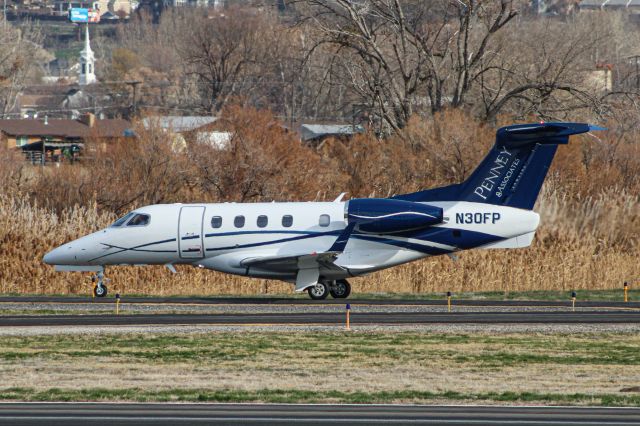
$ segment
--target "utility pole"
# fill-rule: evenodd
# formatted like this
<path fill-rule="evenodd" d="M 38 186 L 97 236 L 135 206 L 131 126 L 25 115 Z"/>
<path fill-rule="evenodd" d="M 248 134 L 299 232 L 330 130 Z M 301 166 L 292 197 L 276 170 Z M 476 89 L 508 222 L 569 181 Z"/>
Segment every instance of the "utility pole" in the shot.
<path fill-rule="evenodd" d="M 137 81 L 133 80 L 135 81 L 125 81 L 124 83 L 131 86 L 132 88 L 133 93 L 132 108 L 132 114 L 134 117 L 137 113 L 137 86 L 142 83 L 141 81 Z"/>
<path fill-rule="evenodd" d="M 640 55 L 633 55 L 628 57 L 630 58 L 628 59 L 634 59 L 635 61 L 635 87 L 637 92 L 640 92 L 640 66 L 639 62 L 640 58 Z"/>
<path fill-rule="evenodd" d="M 102 81 L 101 83 L 105 85 L 116 85 L 121 87 L 124 84 L 132 87 L 132 101 L 130 107 L 131 116 L 135 116 L 137 113 L 137 86 L 144 82 L 137 80 L 118 80 L 116 81 Z M 124 108 L 124 106 L 120 104 L 119 108 Z"/>
<path fill-rule="evenodd" d="M 638 70 L 638 60 L 639 56 L 637 55 L 634 57 L 636 61 L 636 91 L 640 91 L 640 73 Z"/>

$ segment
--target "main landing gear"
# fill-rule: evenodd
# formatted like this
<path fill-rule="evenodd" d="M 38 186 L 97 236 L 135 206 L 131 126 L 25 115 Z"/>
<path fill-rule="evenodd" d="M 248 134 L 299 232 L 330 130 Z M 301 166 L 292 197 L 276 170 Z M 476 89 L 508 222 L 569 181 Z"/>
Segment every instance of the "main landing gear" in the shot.
<path fill-rule="evenodd" d="M 334 281 L 320 281 L 315 285 L 307 289 L 309 296 L 314 300 L 321 300 L 326 299 L 329 294 L 336 299 L 341 299 L 346 298 L 350 295 L 351 287 L 349 283 L 345 280 L 338 280 Z"/>
<path fill-rule="evenodd" d="M 97 272 L 96 274 L 91 276 L 91 280 L 94 285 L 93 291 L 94 297 L 105 297 L 108 292 L 107 286 L 103 282 L 109 280 L 104 278 L 104 272 Z"/>

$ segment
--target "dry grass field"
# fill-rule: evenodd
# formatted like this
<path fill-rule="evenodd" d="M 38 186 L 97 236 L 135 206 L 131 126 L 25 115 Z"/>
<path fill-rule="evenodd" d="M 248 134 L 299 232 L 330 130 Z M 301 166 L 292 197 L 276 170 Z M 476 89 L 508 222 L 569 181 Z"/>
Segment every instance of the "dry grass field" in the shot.
<path fill-rule="evenodd" d="M 174 153 L 163 131 L 141 129 L 136 144 L 122 142 L 107 153 L 84 164 L 43 169 L 22 164 L 12 152 L 0 151 L 0 293 L 89 293 L 88 275 L 53 272 L 53 268 L 42 263 L 42 256 L 53 247 L 108 225 L 119 215 L 141 205 L 164 202 L 216 201 L 327 200 L 346 189 L 352 197 L 383 196 L 461 181 L 474 168 L 493 142 L 495 128 L 480 124 L 459 111 L 447 112 L 428 121 L 414 120 L 401 134 L 381 142 L 371 135 L 360 136 L 349 144 L 331 140 L 317 150 L 300 145 L 291 134 L 283 132 L 268 112 L 229 108 L 219 121 L 234 133 L 233 149 L 218 152 L 194 143 L 187 152 Z M 634 143 L 639 135 L 612 122 L 611 131 L 600 133 L 598 139 L 588 136 L 574 137 L 570 145 L 561 147 L 535 209 L 541 214 L 541 225 L 531 248 L 515 250 L 463 251 L 456 262 L 445 256 L 424 260 L 353 280 L 354 292 L 426 293 L 451 291 L 455 292 L 614 289 L 629 281 L 633 289 L 640 278 L 640 144 Z M 184 295 L 195 294 L 268 294 L 293 292 L 290 285 L 273 281 L 245 279 L 181 266 L 175 276 L 163 267 L 122 267 L 109 270 L 110 288 L 128 294 Z"/>
<path fill-rule="evenodd" d="M 105 400 L 321 402 L 424 402 L 435 401 L 532 402 L 575 404 L 637 405 L 640 401 L 637 393 L 621 391 L 638 385 L 640 381 L 640 339 L 636 333 L 518 334 L 399 332 L 256 332 L 230 332 L 163 334 L 73 335 L 4 337 L 0 351 L 1 399 L 48 400 Z"/>
<path fill-rule="evenodd" d="M 577 215 L 562 204 L 562 200 L 545 195 L 540 205 L 542 223 L 532 247 L 525 249 L 462 252 L 456 262 L 445 256 L 427 259 L 353 280 L 355 292 L 419 293 L 500 291 L 509 292 L 547 290 L 618 289 L 623 281 L 633 281 L 640 273 L 637 247 L 612 245 L 606 242 L 625 237 L 615 234 L 634 226 L 638 216 L 638 205 L 631 196 L 614 194 L 617 203 L 598 201 L 589 205 L 589 211 Z M 87 293 L 91 287 L 87 275 L 78 273 L 55 273 L 52 267 L 42 264 L 42 256 L 50 248 L 107 225 L 116 216 L 108 213 L 99 213 L 95 209 L 78 207 L 64 211 L 59 215 L 49 210 L 0 196 L 0 293 Z M 161 267 L 118 267 L 110 270 L 108 275 L 112 280 L 111 288 L 126 294 L 186 295 L 195 294 L 270 294 L 293 292 L 290 285 L 273 281 L 253 280 L 182 266 L 176 275 Z"/>

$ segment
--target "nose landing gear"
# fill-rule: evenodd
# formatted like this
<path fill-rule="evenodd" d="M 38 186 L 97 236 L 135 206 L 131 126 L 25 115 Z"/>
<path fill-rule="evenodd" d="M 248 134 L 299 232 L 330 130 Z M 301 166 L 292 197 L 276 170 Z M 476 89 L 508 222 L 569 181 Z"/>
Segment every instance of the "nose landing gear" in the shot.
<path fill-rule="evenodd" d="M 104 277 L 104 272 L 97 272 L 96 274 L 91 276 L 91 280 L 94 285 L 93 290 L 93 295 L 96 297 L 104 297 L 107 295 L 108 291 L 107 287 L 104 282 L 109 280 Z"/>

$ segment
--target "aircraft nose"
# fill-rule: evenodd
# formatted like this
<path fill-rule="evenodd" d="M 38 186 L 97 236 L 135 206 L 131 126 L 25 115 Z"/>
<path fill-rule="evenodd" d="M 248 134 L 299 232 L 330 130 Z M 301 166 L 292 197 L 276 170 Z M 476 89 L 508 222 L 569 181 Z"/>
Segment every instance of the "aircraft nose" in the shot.
<path fill-rule="evenodd" d="M 95 239 L 93 235 L 89 235 L 70 242 L 54 249 L 47 253 L 43 258 L 44 263 L 52 265 L 82 265 L 92 258 L 97 256 L 96 245 Z"/>
<path fill-rule="evenodd" d="M 69 264 L 68 260 L 67 260 L 70 256 L 67 255 L 67 252 L 71 252 L 71 245 L 65 245 L 54 249 L 44 255 L 43 259 L 44 263 L 51 265 Z"/>

